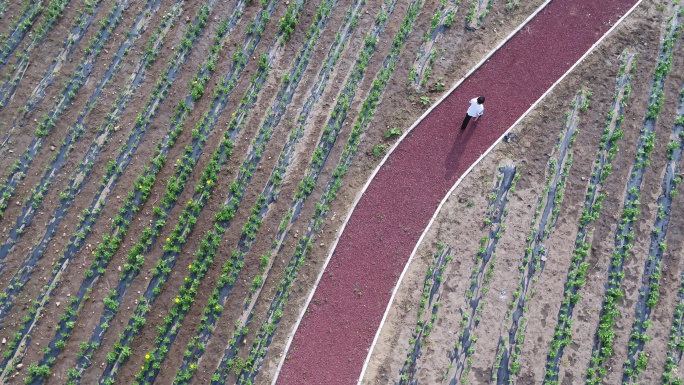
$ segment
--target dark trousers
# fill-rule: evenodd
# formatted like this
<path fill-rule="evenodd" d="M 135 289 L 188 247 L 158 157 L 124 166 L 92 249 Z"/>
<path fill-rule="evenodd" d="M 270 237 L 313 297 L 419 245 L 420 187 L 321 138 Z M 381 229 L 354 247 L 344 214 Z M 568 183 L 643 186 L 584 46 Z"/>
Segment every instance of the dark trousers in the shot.
<path fill-rule="evenodd" d="M 466 113 L 466 115 L 463 121 L 461 126 L 461 130 L 464 130 L 468 124 L 470 120 L 472 117 Z"/>

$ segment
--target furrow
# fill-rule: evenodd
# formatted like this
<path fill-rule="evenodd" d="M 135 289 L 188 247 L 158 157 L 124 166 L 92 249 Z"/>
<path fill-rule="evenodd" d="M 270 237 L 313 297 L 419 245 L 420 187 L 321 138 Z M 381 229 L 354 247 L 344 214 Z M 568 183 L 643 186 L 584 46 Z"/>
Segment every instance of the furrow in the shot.
<path fill-rule="evenodd" d="M 373 83 L 369 95 L 362 104 L 360 113 L 358 114 L 348 141 L 344 146 L 341 158 L 316 205 L 315 213 L 308 222 L 309 226 L 306 234 L 302 236 L 283 276 L 279 283 L 274 298 L 264 300 L 270 302 L 264 320 L 258 331 L 248 356 L 241 368 L 229 366 L 230 356 L 236 346 L 228 346 L 212 378 L 212 384 L 221 384 L 231 371 L 235 372 L 236 382 L 240 384 L 252 383 L 258 374 L 282 315 L 283 309 L 287 302 L 291 285 L 305 259 L 313 240 L 329 210 L 328 204 L 335 198 L 342 183 L 341 179 L 347 171 L 357 151 L 363 132 L 371 122 L 378 104 L 393 72 L 404 44 L 410 35 L 414 23 L 425 2 L 420 0 L 411 2 L 390 47 L 390 51 L 383 61 L 382 67 Z M 380 19 L 388 19 L 395 7 L 388 7 L 386 11 L 382 11 L 379 15 Z M 254 314 L 252 309 L 244 319 L 244 327 L 247 327 Z M 286 227 L 291 228 L 292 221 L 286 217 L 282 220 Z M 276 239 L 281 246 L 283 239 Z M 300 190 L 303 194 L 304 186 L 300 185 Z"/>
<path fill-rule="evenodd" d="M 34 157 L 41 148 L 50 132 L 57 124 L 62 114 L 69 108 L 77 93 L 88 79 L 104 46 L 112 35 L 113 31 L 123 19 L 123 12 L 130 0 L 121 0 L 111 10 L 106 21 L 101 21 L 101 28 L 85 50 L 86 54 L 79 64 L 77 69 L 65 83 L 63 89 L 50 110 L 38 124 L 35 136 L 24 153 L 14 163 L 6 180 L 0 187 L 0 210 L 0 214 L 4 213 L 8 201 L 14 194 L 17 186 L 25 177 Z M 162 0 L 148 0 L 129 32 L 133 36 L 140 34 L 160 5 Z M 99 97 L 101 90 L 115 72 L 116 66 L 111 66 L 100 81 L 96 90 L 91 96 L 88 103 L 92 103 Z M 31 111 L 45 96 L 44 89 L 36 93 L 37 87 L 22 108 L 26 111 Z M 120 62 L 124 57 L 117 52 L 113 62 Z M 16 118 L 11 125 L 10 132 L 17 124 Z M 7 257 L 0 252 L 0 261 Z M 19 123 L 20 128 L 24 123 Z M 127 53 L 127 49 L 121 53 Z M 5 244 L 4 249 L 9 245 Z"/>
<path fill-rule="evenodd" d="M 433 64 L 437 54 L 435 49 L 435 45 L 453 23 L 462 0 L 445 0 L 435 14 L 431 20 L 430 28 L 423 37 L 423 42 L 418 49 L 416 58 L 411 66 L 408 79 L 409 83 L 419 92 L 424 91 L 431 76 L 432 69 L 431 65 Z M 439 91 L 443 90 L 445 86 L 437 81 L 435 88 Z"/>
<path fill-rule="evenodd" d="M 70 206 L 87 182 L 102 149 L 109 141 L 113 133 L 118 130 L 118 122 L 134 93 L 146 77 L 146 69 L 155 59 L 168 32 L 182 11 L 182 0 L 177 0 L 149 42 L 148 47 L 124 85 L 123 90 L 111 107 L 88 150 L 79 163 L 74 173 L 69 179 L 70 183 L 60 194 L 60 204 L 54 211 L 41 239 L 23 261 L 19 271 L 10 282 L 13 288 L 10 292 L 6 291 L 9 297 L 15 296 L 29 278 L 36 261 L 41 258 Z M 55 159 L 46 169 L 45 174 L 34 188 L 5 244 L 0 249 L 0 260 L 6 259 L 19 241 L 41 207 L 44 197 L 66 163 L 74 145 L 79 142 L 83 135 L 88 129 L 85 119 L 94 110 L 97 100 L 108 80 L 104 78 L 96 89 L 57 152 Z M 120 156 L 131 159 L 146 132 L 133 129 Z M 132 33 L 118 51 L 121 56 L 120 60 L 113 62 L 110 67 L 113 76 L 125 54 L 141 35 Z M 90 219 L 91 211 L 99 211 L 102 207 L 96 202 L 92 207 L 84 211 L 79 227 L 89 220 L 88 227 L 95 223 Z M 89 228 L 83 230 L 72 242 L 78 245 L 90 232 Z M 5 304 L 0 302 L 0 323 L 6 313 Z M 4 270 L 4 264 L 0 262 L 0 275 Z M 111 190 L 114 180 L 112 185 L 106 186 Z"/>
<path fill-rule="evenodd" d="M 618 309 L 618 303 L 624 295 L 622 285 L 624 260 L 628 257 L 633 246 L 634 232 L 634 224 L 640 215 L 639 200 L 645 168 L 650 162 L 650 156 L 655 145 L 655 124 L 664 102 L 664 83 L 672 65 L 673 48 L 680 31 L 680 7 L 672 7 L 672 11 L 676 12 L 668 21 L 663 42 L 661 42 L 649 98 L 649 103 L 637 144 L 635 160 L 630 170 L 629 178 L 625 187 L 625 196 L 620 219 L 615 234 L 615 250 L 610 259 L 610 263 L 607 273 L 608 280 L 599 317 L 599 324 L 594 337 L 594 341 L 589 366 L 586 373 L 586 380 L 588 384 L 596 384 L 601 383 L 608 373 L 605 365 L 614 352 L 615 325 L 621 315 Z"/>
<path fill-rule="evenodd" d="M 613 94 L 613 100 L 606 117 L 605 125 L 598 151 L 595 158 L 591 176 L 589 178 L 583 208 L 579 222 L 579 227 L 572 253 L 572 258 L 564 286 L 563 296 L 557 322 L 546 362 L 545 384 L 553 385 L 558 383 L 559 364 L 564 352 L 565 347 L 569 345 L 572 339 L 572 331 L 574 308 L 581 298 L 579 292 L 586 282 L 586 276 L 589 265 L 586 261 L 591 249 L 590 242 L 592 235 L 591 230 L 592 226 L 599 217 L 606 194 L 603 192 L 606 181 L 612 170 L 612 162 L 619 150 L 618 143 L 623 136 L 622 123 L 628 100 L 631 94 L 631 81 L 636 69 L 636 54 L 632 51 L 624 51 L 620 57 L 621 66 L 615 81 L 615 90 Z"/>
<path fill-rule="evenodd" d="M 472 270 L 470 278 L 471 283 L 465 293 L 466 310 L 462 312 L 462 319 L 453 351 L 449 353 L 450 363 L 444 375 L 445 380 L 450 378 L 459 379 L 468 375 L 473 361 L 471 357 L 475 352 L 476 332 L 480 322 L 480 316 L 486 304 L 483 298 L 489 291 L 489 286 L 496 262 L 496 252 L 498 243 L 506 229 L 505 219 L 507 218 L 509 210 L 506 206 L 511 196 L 515 191 L 515 185 L 521 175 L 515 166 L 501 167 L 496 186 L 489 197 L 490 202 L 483 224 L 486 234 L 480 241 L 480 246 L 477 252 L 475 261 L 476 265 Z M 408 372 L 407 380 L 412 380 L 414 373 Z"/>
<path fill-rule="evenodd" d="M 59 71 L 63 66 L 65 61 L 71 58 L 71 56 L 99 11 L 103 0 L 87 0 L 79 17 L 74 23 L 68 36 L 60 51 L 56 55 L 38 84 L 38 87 L 47 87 L 53 82 Z M 22 79 L 30 63 L 29 58 L 26 51 L 17 60 L 14 65 L 15 69 L 10 77 L 0 88 L 0 107 L 5 106 L 11 99 L 18 88 L 20 80 Z M 28 108 L 22 108 L 22 120 L 28 116 L 29 112 Z M 3 141 L 3 145 L 9 140 L 14 124 Z"/>
<path fill-rule="evenodd" d="M 24 324 L 28 335 L 36 325 L 41 312 L 41 305 L 48 302 L 53 291 L 58 285 L 68 264 L 84 246 L 83 241 L 90 232 L 97 219 L 111 191 L 131 160 L 134 152 L 155 115 L 156 111 L 165 98 L 170 86 L 179 74 L 180 69 L 187 59 L 193 45 L 206 24 L 210 9 L 206 6 L 202 6 L 197 17 L 186 33 L 185 42 L 179 49 L 158 82 L 128 139 L 116 159 L 109 162 L 106 173 L 103 177 L 98 191 L 92 201 L 90 207 L 80 221 L 79 226 L 66 249 L 60 256 L 59 263 L 52 271 L 49 282 L 40 293 L 39 300 L 35 301 L 31 310 L 32 319 Z M 85 287 L 92 287 L 111 256 L 107 253 L 104 265 L 94 262 L 98 275 L 91 271 L 78 295 L 70 298 L 70 307 L 62 317 L 57 336 L 49 343 L 49 351 L 40 364 L 49 364 L 63 347 L 66 339 L 59 331 L 69 330 L 73 329 L 73 322 L 88 291 Z M 145 67 L 154 60 L 165 36 L 175 19 L 180 13 L 181 1 L 177 5 L 152 36 L 147 47 L 148 60 L 143 63 Z M 10 287 L 13 291 L 11 297 L 6 293 L 2 297 L 3 318 L 13 303 L 10 299 L 16 296 L 28 279 L 30 271 L 24 271 L 22 276 Z M 160 159 L 165 156 L 181 129 L 177 129 L 168 134 L 164 141 L 166 148 L 161 143 L 152 161 L 157 168 L 161 166 Z M 131 79 L 130 87 L 139 85 L 146 71 L 138 71 Z M 126 232 L 116 223 L 111 235 L 115 236 Z M 35 259 L 42 257 L 45 247 L 34 250 Z M 122 93 L 121 98 L 130 98 L 132 90 L 127 88 Z M 113 109 L 118 115 L 123 105 L 115 103 Z M 112 119 L 106 120 L 103 125 L 111 129 Z M 94 255 L 100 258 L 104 257 L 104 252 L 98 249 L 102 254 Z M 225 25 L 224 34 L 230 26 Z M 211 57 L 215 59 L 218 50 Z M 106 236 L 106 241 L 113 239 Z M 129 207 L 132 213 L 134 207 Z M 116 115 L 110 115 L 111 119 Z M 128 204 L 133 203 L 127 200 Z"/>
<path fill-rule="evenodd" d="M 548 175 L 530 225 L 530 232 L 526 240 L 526 247 L 518 271 L 519 282 L 514 293 L 503 321 L 492 372 L 492 380 L 500 384 L 515 382 L 520 369 L 519 358 L 525 338 L 527 305 L 536 291 L 536 284 L 542 275 L 547 257 L 546 242 L 555 226 L 563 201 L 565 185 L 573 159 L 571 148 L 579 131 L 579 115 L 588 105 L 588 100 L 591 95 L 590 91 L 580 90 L 573 99 L 570 110 L 566 114 L 565 122 L 548 162 Z"/>
<path fill-rule="evenodd" d="M 673 197 L 678 193 L 676 189 L 681 180 L 679 164 L 682 158 L 682 147 L 684 143 L 684 87 L 680 93 L 680 98 L 675 122 L 667 149 L 668 162 L 666 166 L 662 184 L 662 191 L 656 202 L 658 209 L 651 233 L 651 240 L 648 251 L 648 257 L 645 262 L 642 284 L 635 307 L 635 317 L 630 334 L 628 356 L 623 368 L 623 384 L 636 384 L 639 376 L 648 365 L 648 354 L 644 352 L 644 343 L 652 338 L 646 332 L 652 323 L 650 319 L 651 313 L 658 302 L 662 260 L 667 246 L 665 240 L 670 222 Z"/>

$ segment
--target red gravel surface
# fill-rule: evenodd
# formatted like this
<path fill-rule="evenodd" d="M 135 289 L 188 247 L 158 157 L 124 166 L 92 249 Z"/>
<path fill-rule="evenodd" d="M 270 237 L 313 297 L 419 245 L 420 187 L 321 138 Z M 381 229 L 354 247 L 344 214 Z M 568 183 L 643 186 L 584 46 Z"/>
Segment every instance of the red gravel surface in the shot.
<path fill-rule="evenodd" d="M 278 384 L 351 384 L 356 382 L 395 285 L 415 245 L 441 200 L 466 169 L 603 35 L 637 0 L 559 0 L 553 1 L 430 113 L 398 146 L 378 173 L 360 200 L 343 232 L 304 318 L 299 326 L 278 379 Z M 485 115 L 462 132 L 459 128 L 470 99 L 479 95 L 486 95 Z"/>

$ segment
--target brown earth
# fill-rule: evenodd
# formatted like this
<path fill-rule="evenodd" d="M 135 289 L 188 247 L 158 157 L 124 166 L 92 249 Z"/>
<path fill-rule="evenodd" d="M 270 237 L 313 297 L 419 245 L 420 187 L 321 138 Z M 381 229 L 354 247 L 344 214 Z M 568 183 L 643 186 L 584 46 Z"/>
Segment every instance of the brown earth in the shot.
<path fill-rule="evenodd" d="M 617 55 L 630 44 L 640 51 L 640 69 L 635 82 L 632 114 L 611 181 L 614 200 L 607 200 L 594 244 L 609 248 L 615 219 L 606 217 L 620 207 L 621 189 L 629 167 L 650 79 L 658 29 L 648 25 L 662 14 L 653 6 L 633 16 L 545 100 L 515 131 L 521 136 L 518 143 L 499 146 L 458 188 L 453 197 L 463 197 L 473 205 L 449 201 L 429 235 L 405 278 L 391 314 L 396 317 L 388 320 L 368 373 L 368 381 L 384 383 L 387 377 L 395 379 L 404 358 L 413 312 L 407 310 L 415 300 L 433 243 L 444 240 L 464 255 L 471 255 L 477 241 L 461 230 L 475 228 L 483 213 L 496 164 L 507 161 L 525 165 L 525 172 L 511 206 L 510 227 L 506 233 L 492 293 L 514 290 L 506 272 L 515 268 L 530 215 L 522 210 L 541 190 L 547 153 L 555 136 L 540 135 L 549 127 L 558 127 L 570 97 L 583 84 L 594 91 L 593 103 L 585 119 L 600 124 L 612 91 L 612 80 L 617 70 Z M 405 130 L 425 111 L 419 96 L 428 96 L 433 102 L 443 94 L 433 86 L 441 77 L 448 89 L 543 2 L 534 0 L 508 11 L 501 2 L 495 2 L 481 30 L 471 31 L 456 22 L 435 46 L 444 50 L 437 56 L 427 93 L 419 94 L 407 85 L 410 68 L 439 3 L 426 2 L 403 51 L 369 131 L 365 134 L 358 154 L 308 259 L 296 280 L 284 315 L 256 383 L 270 383 L 285 343 L 351 204 L 380 159 L 372 155 L 376 144 L 392 145 L 383 135 L 391 126 Z M 194 383 L 208 383 L 228 340 L 241 304 L 258 269 L 258 257 L 269 249 L 280 218 L 285 212 L 310 161 L 317 140 L 380 6 L 369 2 L 324 94 L 312 115 L 277 202 L 273 204 L 247 257 L 244 270 L 196 373 Z M 238 140 L 232 156 L 177 263 L 167 286 L 155 303 L 140 336 L 135 339 L 132 355 L 119 372 L 118 382 L 131 384 L 147 351 L 153 347 L 156 331 L 178 291 L 178 286 L 206 230 L 212 226 L 214 213 L 220 206 L 286 70 L 305 38 L 304 34 L 320 1 L 307 2 L 292 39 L 285 45 Z M 218 267 L 225 261 L 271 171 L 337 29 L 350 1 L 339 1 L 289 108 L 276 130 L 233 222 L 226 234 L 213 268 L 204 280 L 194 304 L 161 369 L 156 383 L 171 383 L 220 271 Z M 216 7 L 206 28 L 165 101 L 130 166 L 118 184 L 86 243 L 94 246 L 109 229 L 109 223 L 168 126 L 170 116 L 179 99 L 185 96 L 189 80 L 206 56 L 219 21 L 231 11 L 232 3 Z M 74 365 L 79 344 L 89 338 L 103 309 L 102 298 L 116 284 L 121 264 L 152 216 L 151 210 L 164 192 L 166 181 L 174 172 L 172 162 L 166 163 L 147 203 L 140 207 L 125 240 L 79 315 L 78 324 L 55 363 L 49 383 L 63 383 L 67 370 Z M 0 332 L 8 340 L 42 286 L 40 277 L 49 273 L 53 261 L 75 229 L 79 213 L 88 205 L 108 160 L 114 157 L 128 132 L 124 129 L 116 133 L 101 155 L 88 182 L 72 206 L 57 235 Z M 24 361 L 25 365 L 42 357 L 41 349 L 52 338 L 61 310 L 55 302 L 64 303 L 80 286 L 91 252 L 87 247 L 73 261 L 31 339 Z M 267 49 L 277 31 L 276 21 L 284 15 L 286 5 L 280 4 L 206 147 L 178 202 L 188 201 L 231 113 L 235 110 L 256 68 L 258 56 Z M 44 230 L 43 226 L 58 203 L 58 195 L 95 135 L 90 130 L 75 148 L 69 164 L 51 188 L 37 217 L 9 259 L 4 276 L 10 276 Z M 148 254 L 141 274 L 132 283 L 102 346 L 96 352 L 82 383 L 95 383 L 101 372 L 101 366 L 134 309 L 138 293 L 147 287 L 148 272 L 163 254 L 160 243 Z M 251 2 L 223 52 L 216 71 L 167 159 L 176 160 L 191 140 L 190 130 L 207 108 L 219 77 L 230 69 L 233 53 L 246 34 L 246 21 L 260 10 L 259 4 Z M 121 119 L 121 127 L 132 127 L 138 112 L 182 37 L 186 27 L 185 16 L 193 17 L 201 2 L 189 0 L 156 61 Z M 465 287 L 460 275 L 469 273 L 470 259 L 456 258 L 449 268 L 450 278 L 445 288 L 450 297 L 440 312 L 442 323 L 433 336 L 446 339 L 458 320 L 458 309 Z M 88 83 L 50 135 L 47 144 L 59 145 L 123 38 L 118 36 L 108 42 Z M 356 95 L 349 117 L 356 116 L 404 15 L 409 1 L 400 0 Z M 277 257 L 275 267 L 268 278 L 240 356 L 245 359 L 296 243 L 291 240 Z M 584 189 L 578 172 L 568 184 L 563 213 L 553 236 L 567 235 L 556 243 L 559 251 L 572 245 L 571 238 Z M 43 147 L 0 222 L 1 235 L 6 235 L 21 211 L 17 204 L 39 181 L 52 154 Z M 12 103 L 1 110 L 0 121 L 3 131 L 50 63 L 33 60 Z M 93 131 L 102 122 L 131 69 L 124 68 L 110 83 L 87 122 Z M 587 129 L 577 138 L 573 170 L 589 169 L 599 137 Z M 58 50 L 76 13 L 73 5 L 51 33 L 47 43 L 33 53 L 48 58 Z M 34 128 L 31 123 L 0 150 L 0 168 L 6 169 L 32 137 Z M 81 58 L 75 53 L 29 120 L 39 119 Z M 343 130 L 312 196 L 317 197 L 331 174 L 352 126 L 350 122 Z M 538 295 L 532 307 L 548 314 L 545 331 L 553 327 L 558 304 L 552 297 Z M 439 378 L 444 348 L 436 344 L 428 356 L 434 358 L 436 374 L 427 368 L 423 379 Z M 496 332 L 496 315 L 505 302 L 492 301 L 486 312 L 491 320 L 482 330 Z M 529 334 L 526 349 L 544 349 L 548 344 L 548 333 Z M 304 233 L 307 220 L 315 209 L 313 199 L 304 206 L 301 218 L 292 230 Z M 668 81 L 667 100 L 678 90 L 682 68 L 676 66 Z M 667 336 L 671 314 L 665 311 L 654 317 L 660 335 Z M 679 264 L 675 259 L 677 243 L 672 241 L 672 265 L 664 276 L 677 283 Z M 165 239 L 177 222 L 182 207 L 175 207 L 159 239 Z M 483 340 L 475 361 L 485 370 L 488 366 L 487 341 Z M 130 53 L 125 63 L 135 63 L 147 39 L 145 34 Z M 170 2 L 164 2 L 146 31 L 158 25 Z M 528 362 L 522 371 L 538 379 L 543 369 Z M 566 266 L 548 263 L 548 275 L 557 272 L 562 279 Z M 560 287 L 542 280 L 541 292 L 558 293 Z M 662 141 L 652 162 L 653 167 L 664 162 Z M 145 1 L 133 1 L 125 14 L 135 15 Z M 670 237 L 676 236 L 681 228 L 679 218 L 673 219 Z M 115 2 L 105 1 L 93 27 Z M 129 28 L 131 15 L 116 29 L 119 36 Z M 469 5 L 465 1 L 456 15 L 462 21 Z M 20 371 L 10 383 L 21 383 L 26 371 Z M 659 133 L 668 131 L 672 121 L 663 121 Z M 591 267 L 600 273 L 604 266 L 597 261 Z M 601 281 L 587 283 L 587 289 L 603 285 Z M 637 235 L 648 234 L 647 220 Z M 662 303 L 674 302 L 673 296 L 663 295 Z M 640 263 L 634 263 L 632 276 L 637 277 Z M 81 44 L 93 37 L 92 26 Z M 649 180 L 659 180 L 652 168 Z M 649 195 L 657 194 L 658 186 L 654 184 Z M 600 307 L 600 297 L 594 298 L 593 306 Z M 7 23 L 7 15 L 0 22 L 0 28 Z M 644 209 L 645 218 L 655 213 Z M 568 358 L 581 352 L 566 352 Z"/>
<path fill-rule="evenodd" d="M 500 335 L 505 338 L 502 319 L 518 283 L 517 274 L 535 204 L 547 177 L 547 160 L 573 95 L 581 88 L 590 88 L 593 92 L 590 108 L 581 118 L 580 133 L 573 147 L 574 156 L 558 221 L 547 242 L 548 258 L 527 312 L 527 330 L 521 356 L 521 372 L 517 380 L 523 383 L 539 383 L 544 380 L 545 360 L 553 336 L 587 185 L 620 65 L 618 57 L 625 48 L 638 51 L 638 69 L 632 82 L 633 90 L 623 125 L 624 135 L 605 189 L 608 196 L 598 219 L 593 225 L 587 282 L 580 293 L 583 298 L 575 310 L 572 344 L 566 348 L 559 373 L 559 383 L 570 384 L 582 380 L 587 369 L 605 289 L 607 265 L 614 248 L 614 233 L 626 192 L 624 187 L 634 160 L 636 144 L 647 104 L 659 42 L 664 28 L 665 2 L 649 3 L 645 2 L 539 104 L 512 132 L 518 135 L 518 142 L 500 143 L 454 190 L 418 248 L 398 291 L 371 357 L 363 383 L 398 383 L 402 365 L 406 359 L 426 272 L 439 242 L 452 248 L 453 261 L 447 265 L 437 321 L 417 361 L 416 379 L 420 383 L 442 382 L 466 306 L 466 292 L 480 238 L 486 234 L 482 229 L 488 197 L 495 182 L 498 166 L 508 164 L 522 166 L 522 174 L 509 205 L 510 213 L 506 220 L 507 228 L 497 247 L 497 262 L 476 333 L 478 338 L 468 382 L 489 383 Z M 645 174 L 641 194 L 641 210 L 631 257 L 626 261 L 623 285 L 626 295 L 618 306 L 622 316 L 617 323 L 614 355 L 606 366 L 612 368 L 604 382 L 615 383 L 621 381 L 634 312 L 650 238 L 651 227 L 657 211 L 655 201 L 660 193 L 666 157 L 666 149 L 684 76 L 684 59 L 675 53 L 682 48 L 681 38 L 675 47 L 672 71 L 667 78 L 663 108 L 655 130 L 656 146 Z M 646 383 L 662 382 L 666 349 L 680 282 L 682 217 L 677 214 L 683 200 L 678 196 L 674 199 L 661 280 L 660 300 L 651 317 L 653 324 L 647 332 L 654 339 L 646 344 L 645 351 L 650 356 L 648 367 L 639 379 Z"/>

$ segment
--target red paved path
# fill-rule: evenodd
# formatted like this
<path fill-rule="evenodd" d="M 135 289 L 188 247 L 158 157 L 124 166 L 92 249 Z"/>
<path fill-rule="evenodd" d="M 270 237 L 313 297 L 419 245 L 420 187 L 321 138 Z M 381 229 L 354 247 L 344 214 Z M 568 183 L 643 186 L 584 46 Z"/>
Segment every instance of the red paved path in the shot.
<path fill-rule="evenodd" d="M 457 88 L 414 129 L 393 152 L 385 166 L 377 174 L 356 207 L 341 237 L 327 268 L 331 274 L 324 274 L 308 307 L 309 312 L 299 326 L 278 379 L 278 384 L 350 384 L 356 382 L 394 287 L 417 241 L 443 197 L 465 170 L 604 34 L 637 0 L 558 0 L 552 2 L 483 65 Z M 458 128 L 470 99 L 481 94 L 486 96 L 484 117 L 462 133 Z M 362 296 L 355 294 L 356 284 Z"/>

